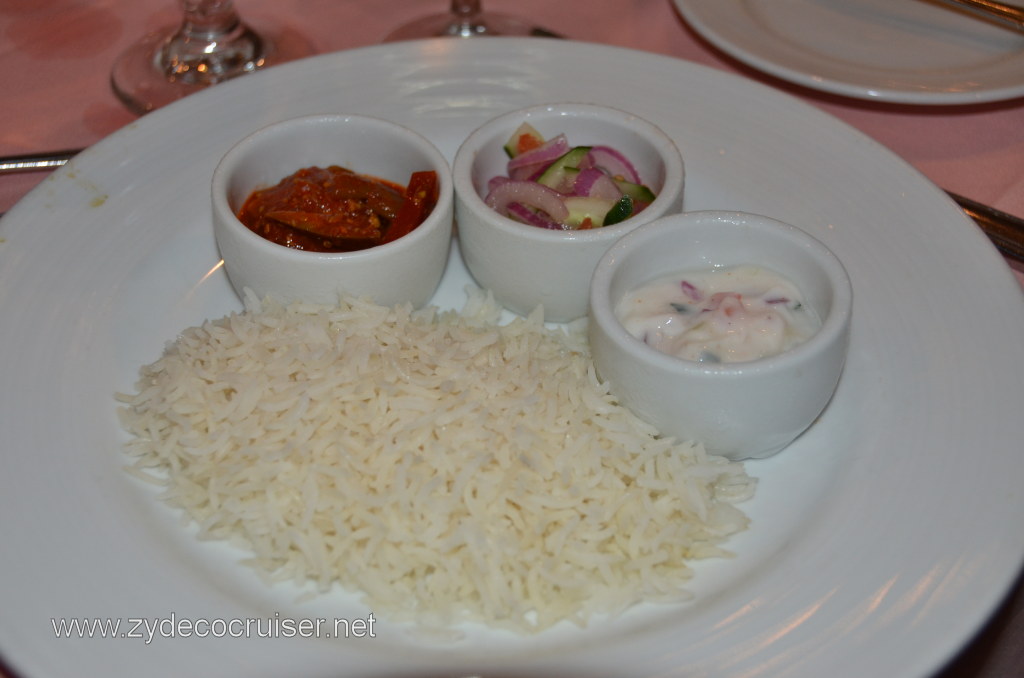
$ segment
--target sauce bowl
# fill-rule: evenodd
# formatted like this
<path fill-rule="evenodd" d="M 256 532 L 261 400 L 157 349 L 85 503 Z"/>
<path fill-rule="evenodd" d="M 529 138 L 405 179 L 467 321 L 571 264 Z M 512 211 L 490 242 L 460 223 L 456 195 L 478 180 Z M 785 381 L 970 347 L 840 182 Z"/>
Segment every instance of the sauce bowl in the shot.
<path fill-rule="evenodd" d="M 618 400 L 665 435 L 702 442 L 709 452 L 735 459 L 761 458 L 774 455 L 791 443 L 823 413 L 837 386 L 847 355 L 853 299 L 851 282 L 840 260 L 819 241 L 796 227 L 765 216 L 737 212 L 705 211 L 668 216 L 638 228 L 613 245 L 598 263 L 591 284 L 588 332 L 596 370 Z M 659 352 L 628 333 L 616 316 L 615 306 L 624 295 L 656 278 L 688 270 L 749 265 L 770 269 L 792 281 L 821 321 L 820 329 L 806 341 L 779 354 L 745 362 L 706 363 L 686 360 Z"/>
<path fill-rule="evenodd" d="M 524 316 L 541 304 L 547 321 L 566 322 L 587 315 L 588 285 L 598 260 L 616 240 L 642 224 L 681 210 L 684 186 L 683 160 L 673 141 L 655 125 L 632 114 L 612 108 L 588 104 L 563 103 L 539 105 L 501 115 L 472 132 L 457 151 L 453 164 L 456 220 L 460 249 L 467 268 L 480 286 L 493 292 L 495 299 L 506 308 Z M 489 179 L 505 174 L 508 157 L 503 146 L 523 122 L 527 122 L 548 139 L 564 132 L 571 146 L 603 145 L 615 148 L 632 161 L 644 182 L 656 192 L 656 199 L 636 215 L 615 225 L 585 230 L 550 230 L 519 222 L 498 213 L 485 203 Z"/>
<path fill-rule="evenodd" d="M 418 133 L 389 121 L 359 115 L 325 114 L 290 119 L 267 126 L 242 139 L 227 152 L 214 171 L 212 182 L 213 223 L 216 239 L 230 283 L 241 297 L 247 288 L 261 298 L 270 295 L 284 302 L 298 301 L 323 304 L 336 304 L 341 294 L 368 298 L 385 307 L 406 302 L 417 308 L 426 304 L 439 284 L 448 260 L 453 230 L 453 187 L 449 165 L 437 148 Z M 434 209 L 416 229 L 392 242 L 357 251 L 324 253 L 293 249 L 270 241 L 248 229 L 235 215 L 252 191 L 276 185 L 280 180 L 305 167 L 336 165 L 405 186 L 414 171 L 434 170 L 438 176 L 439 196 Z"/>

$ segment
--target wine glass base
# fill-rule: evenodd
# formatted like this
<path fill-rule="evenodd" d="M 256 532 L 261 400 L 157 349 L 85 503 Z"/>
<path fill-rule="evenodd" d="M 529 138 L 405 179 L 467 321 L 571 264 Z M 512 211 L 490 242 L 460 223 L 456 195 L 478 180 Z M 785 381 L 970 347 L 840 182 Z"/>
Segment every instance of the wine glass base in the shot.
<path fill-rule="evenodd" d="M 547 31 L 515 17 L 491 12 L 481 12 L 464 20 L 454 13 L 437 14 L 426 16 L 400 27 L 385 37 L 384 41 L 389 42 L 439 37 L 523 36 L 554 35 Z"/>
<path fill-rule="evenodd" d="M 261 28 L 256 31 L 262 51 L 259 59 L 231 65 L 215 73 L 205 69 L 177 71 L 162 58 L 164 49 L 175 34 L 176 27 L 170 27 L 163 31 L 150 34 L 132 45 L 115 60 L 111 73 L 111 85 L 114 92 L 126 107 L 134 113 L 142 115 L 219 82 L 277 64 L 310 56 L 316 52 L 313 48 L 298 32 L 286 29 L 273 30 Z"/>

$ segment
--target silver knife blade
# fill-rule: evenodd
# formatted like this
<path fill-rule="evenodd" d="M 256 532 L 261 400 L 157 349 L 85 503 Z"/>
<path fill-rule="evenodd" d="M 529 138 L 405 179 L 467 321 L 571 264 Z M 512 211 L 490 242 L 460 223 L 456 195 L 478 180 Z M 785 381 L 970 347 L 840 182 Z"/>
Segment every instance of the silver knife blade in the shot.
<path fill-rule="evenodd" d="M 24 172 L 52 170 L 64 165 L 73 157 L 79 153 L 81 149 L 71 149 L 38 154 L 17 155 L 0 158 L 0 174 L 7 174 Z"/>

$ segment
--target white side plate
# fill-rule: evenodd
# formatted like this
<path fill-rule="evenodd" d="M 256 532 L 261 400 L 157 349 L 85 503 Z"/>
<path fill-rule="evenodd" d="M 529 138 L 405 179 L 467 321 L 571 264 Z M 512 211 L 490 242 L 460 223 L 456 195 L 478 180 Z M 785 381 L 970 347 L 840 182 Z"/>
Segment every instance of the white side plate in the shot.
<path fill-rule="evenodd" d="M 693 28 L 715 46 L 745 64 L 785 80 L 817 90 L 868 100 L 916 104 L 969 104 L 1024 97 L 1024 34 L 986 20 L 979 20 L 936 4 L 912 0 L 673 0 L 682 15 Z"/>

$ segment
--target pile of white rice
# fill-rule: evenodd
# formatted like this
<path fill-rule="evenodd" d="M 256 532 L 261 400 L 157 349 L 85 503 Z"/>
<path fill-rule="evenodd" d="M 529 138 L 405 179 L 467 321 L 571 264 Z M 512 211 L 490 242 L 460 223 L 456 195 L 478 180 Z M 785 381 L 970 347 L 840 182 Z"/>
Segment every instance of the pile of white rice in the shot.
<path fill-rule="evenodd" d="M 435 626 L 473 620 L 526 633 L 566 620 L 582 625 L 594 614 L 612 614 L 640 601 L 680 600 L 691 574 L 687 560 L 728 555 L 720 544 L 749 524 L 735 504 L 753 495 L 755 483 L 739 464 L 706 454 L 700 445 L 659 439 L 655 431 L 616 403 L 594 374 L 583 332 L 546 329 L 539 313 L 500 326 L 500 310 L 489 297 L 474 292 L 462 312 L 381 307 L 362 300 L 343 299 L 336 308 L 247 299 L 246 311 L 184 331 L 157 362 L 142 368 L 137 395 L 119 395 L 135 475 L 166 485 L 165 499 L 197 523 L 203 538 L 232 540 L 255 553 L 250 562 L 273 580 L 315 581 L 323 591 L 335 584 L 362 593 L 377 616 Z"/>

